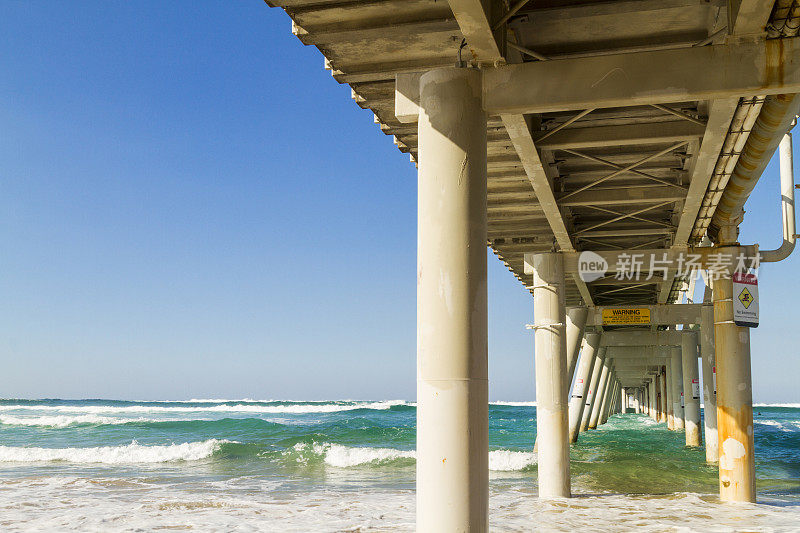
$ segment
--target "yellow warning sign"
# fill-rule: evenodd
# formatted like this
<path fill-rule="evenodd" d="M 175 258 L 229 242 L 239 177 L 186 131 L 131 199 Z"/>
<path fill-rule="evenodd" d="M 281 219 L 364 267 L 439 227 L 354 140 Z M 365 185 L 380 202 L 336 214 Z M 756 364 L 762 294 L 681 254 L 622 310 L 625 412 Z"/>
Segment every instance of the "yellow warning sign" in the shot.
<path fill-rule="evenodd" d="M 738 298 L 745 308 L 748 309 L 754 300 L 754 298 L 746 286 L 739 294 Z"/>
<path fill-rule="evenodd" d="M 606 308 L 602 310 L 602 317 L 603 325 L 634 325 L 649 324 L 651 320 L 650 309 L 644 308 Z"/>

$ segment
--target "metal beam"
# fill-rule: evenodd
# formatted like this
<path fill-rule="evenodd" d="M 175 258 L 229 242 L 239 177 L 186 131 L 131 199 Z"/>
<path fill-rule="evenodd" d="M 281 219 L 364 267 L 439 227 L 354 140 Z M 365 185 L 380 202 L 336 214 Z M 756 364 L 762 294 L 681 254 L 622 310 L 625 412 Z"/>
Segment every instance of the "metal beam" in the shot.
<path fill-rule="evenodd" d="M 759 34 L 764 32 L 772 9 L 776 0 L 728 0 L 728 8 L 729 28 L 733 28 L 732 33 L 736 35 Z"/>
<path fill-rule="evenodd" d="M 579 261 L 582 254 L 589 253 L 593 254 L 592 261 L 606 263 L 606 273 L 617 272 L 620 266 L 625 266 L 625 271 L 633 273 L 637 271 L 643 274 L 650 272 L 668 273 L 680 270 L 711 270 L 717 273 L 732 272 L 739 266 L 740 256 L 728 253 L 721 253 L 718 249 L 707 247 L 694 247 L 690 248 L 649 249 L 614 251 L 564 252 L 564 274 L 575 274 L 579 272 Z M 751 261 L 759 254 L 757 245 L 738 247 L 741 258 L 745 260 L 744 267 L 749 267 Z M 532 274 L 532 257 L 530 253 L 525 256 L 525 274 Z M 635 269 L 629 268 L 635 261 Z"/>
<path fill-rule="evenodd" d="M 601 339 L 601 346 L 614 347 L 655 346 L 672 346 L 681 345 L 683 332 L 677 330 L 659 331 L 654 332 L 639 330 L 630 331 L 614 330 L 612 331 L 605 331 Z"/>
<path fill-rule="evenodd" d="M 729 129 L 730 124 L 738 104 L 739 98 L 729 98 L 710 102 L 708 126 L 695 161 L 689 188 L 674 240 L 675 245 L 686 246 L 714 170 L 715 166 Z"/>
<path fill-rule="evenodd" d="M 619 306 L 600 306 L 589 308 L 589 313 L 587 317 L 587 326 L 604 326 L 602 315 L 604 309 L 646 309 L 650 311 L 650 325 L 699 324 L 701 312 L 702 304 L 665 304 L 663 305 Z"/>
<path fill-rule="evenodd" d="M 595 147 L 601 147 L 663 143 L 672 143 L 685 140 L 697 139 L 703 136 L 705 130 L 704 126 L 683 120 L 677 121 L 636 124 L 565 128 L 535 142 L 540 149 L 554 150 L 566 148 L 579 149 Z"/>
<path fill-rule="evenodd" d="M 540 113 L 597 108 L 658 104 L 691 100 L 717 99 L 752 94 L 776 94 L 800 92 L 800 38 L 785 38 L 766 41 L 741 42 L 709 46 L 527 63 L 484 69 L 484 108 L 491 114 L 522 113 Z"/>
<path fill-rule="evenodd" d="M 564 200 L 558 200 L 559 205 L 564 206 L 616 205 L 643 204 L 648 204 L 684 200 L 685 194 L 679 189 L 667 186 L 657 185 L 622 189 L 610 187 L 606 188 L 596 188 L 577 193 Z"/>
<path fill-rule="evenodd" d="M 504 59 L 492 28 L 491 21 L 499 19 L 503 13 L 492 13 L 492 7 L 500 8 L 501 2 L 488 2 L 480 0 L 447 0 L 473 58 L 478 61 L 487 62 L 493 62 Z"/>

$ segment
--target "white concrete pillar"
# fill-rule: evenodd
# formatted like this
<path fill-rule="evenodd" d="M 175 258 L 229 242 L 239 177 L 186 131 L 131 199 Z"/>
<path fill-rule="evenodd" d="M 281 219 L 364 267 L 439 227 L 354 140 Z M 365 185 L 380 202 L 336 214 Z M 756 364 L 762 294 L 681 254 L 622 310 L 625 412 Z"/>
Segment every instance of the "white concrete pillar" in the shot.
<path fill-rule="evenodd" d="M 667 424 L 669 419 L 668 398 L 667 369 L 665 365 L 660 365 L 661 385 L 660 393 L 662 400 L 662 408 L 659 419 L 660 422 Z"/>
<path fill-rule="evenodd" d="M 731 278 L 718 278 L 713 283 L 714 320 L 715 324 L 715 347 L 717 374 L 717 408 L 720 496 L 723 501 L 755 502 L 756 495 L 755 478 L 750 340 L 749 328 L 735 325 L 733 321 L 733 288 Z M 735 247 L 717 249 L 721 253 L 730 253 L 735 258 L 740 251 Z"/>
<path fill-rule="evenodd" d="M 601 408 L 601 412 L 599 421 L 599 425 L 605 424 L 608 419 L 616 397 L 616 391 L 617 384 L 615 371 L 612 368 L 612 371 L 609 380 L 610 385 L 607 389 L 606 398 Z"/>
<path fill-rule="evenodd" d="M 666 402 L 667 426 L 669 430 L 675 430 L 675 420 L 673 408 L 674 403 L 673 390 L 674 377 L 672 373 L 672 366 L 670 356 L 670 351 L 669 347 L 661 347 L 662 352 L 667 356 L 665 368 L 665 376 L 666 378 L 665 382 L 667 395 Z"/>
<path fill-rule="evenodd" d="M 682 344 L 681 349 L 684 402 L 685 441 L 687 446 L 701 446 L 700 411 L 700 390 L 698 364 L 698 350 L 697 333 L 693 331 L 685 331 L 682 335 Z"/>
<path fill-rule="evenodd" d="M 565 325 L 563 257 L 560 253 L 546 253 L 533 255 L 533 284 L 534 306 L 536 394 L 537 404 L 538 477 L 540 498 L 571 497 L 570 480 L 568 411 L 566 392 L 567 363 Z"/>
<path fill-rule="evenodd" d="M 589 422 L 589 429 L 596 429 L 599 421 L 600 410 L 610 376 L 611 362 L 611 358 L 604 358 L 596 394 L 593 399 L 593 404 L 591 410 L 591 414 Z"/>
<path fill-rule="evenodd" d="M 701 331 L 700 329 L 703 387 L 703 417 L 705 433 L 706 461 L 710 463 L 715 463 L 719 460 L 717 426 L 717 412 L 714 341 L 713 305 L 704 305 L 701 310 Z"/>
<path fill-rule="evenodd" d="M 610 367 L 606 385 L 604 389 L 603 397 L 600 403 L 600 407 L 598 415 L 597 427 L 603 424 L 604 414 L 606 410 L 611 399 L 611 395 L 613 388 L 614 377 L 613 376 L 613 367 L 614 366 Z"/>
<path fill-rule="evenodd" d="M 587 394 L 598 347 L 600 342 L 600 335 L 595 333 L 587 333 L 585 337 L 575 375 L 575 378 L 569 405 L 569 432 L 570 442 L 577 442 L 585 403 L 585 398 Z"/>
<path fill-rule="evenodd" d="M 595 360 L 592 369 L 592 373 L 588 391 L 585 396 L 585 401 L 581 417 L 580 432 L 588 430 L 590 421 L 592 408 L 603 368 L 603 363 L 605 358 L 606 348 L 602 346 L 596 350 Z"/>
<path fill-rule="evenodd" d="M 582 343 L 584 336 L 585 326 L 588 314 L 588 308 L 584 307 L 572 307 L 567 312 L 567 325 L 566 332 L 567 374 L 565 396 L 569 403 L 570 393 L 570 386 L 572 385 Z"/>
<path fill-rule="evenodd" d="M 644 414 L 644 386 L 643 386 L 638 389 L 637 403 L 637 413 L 640 414 Z"/>
<path fill-rule="evenodd" d="M 655 392 L 656 400 L 656 404 L 655 421 L 660 423 L 662 410 L 663 410 L 664 400 L 662 396 L 662 383 L 663 379 L 660 373 L 660 366 L 659 371 L 654 377 Z"/>
<path fill-rule="evenodd" d="M 672 387 L 672 405 L 674 425 L 674 430 L 684 430 L 683 401 L 682 395 L 683 389 L 681 346 L 672 346 L 669 348 L 671 357 L 670 360 L 673 380 Z"/>
<path fill-rule="evenodd" d="M 588 308 L 584 307 L 574 307 L 567 310 L 566 346 L 567 360 L 567 372 L 565 382 L 565 395 L 568 405 L 571 405 L 570 391 L 583 339 L 586 321 L 588 314 Z M 538 435 L 533 449 L 538 452 Z"/>
<path fill-rule="evenodd" d="M 418 268 L 417 509 L 417 532 L 486 531 L 488 527 L 488 417 L 486 241 L 487 237 L 486 152 L 486 117 L 481 106 L 481 73 L 473 69 L 441 68 L 423 74 L 420 83 L 418 202 Z"/>
<path fill-rule="evenodd" d="M 621 387 L 620 400 L 620 404 L 619 408 L 621 414 L 627 414 L 628 406 L 628 391 L 626 387 Z"/>

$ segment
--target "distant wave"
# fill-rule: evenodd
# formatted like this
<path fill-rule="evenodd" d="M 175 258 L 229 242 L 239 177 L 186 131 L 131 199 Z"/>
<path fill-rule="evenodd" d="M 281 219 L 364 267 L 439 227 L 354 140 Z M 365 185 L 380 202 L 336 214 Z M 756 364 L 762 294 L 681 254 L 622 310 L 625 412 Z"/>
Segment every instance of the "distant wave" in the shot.
<path fill-rule="evenodd" d="M 800 430 L 800 422 L 796 421 L 782 421 L 759 419 L 754 420 L 754 424 L 765 425 L 775 427 L 785 432 L 795 432 Z"/>
<path fill-rule="evenodd" d="M 753 406 L 756 407 L 770 407 L 791 408 L 800 408 L 800 403 L 754 403 Z"/>
<path fill-rule="evenodd" d="M 489 403 L 490 405 L 501 406 L 523 406 L 525 407 L 536 406 L 536 401 L 530 401 L 526 402 L 524 401 L 494 401 Z"/>
<path fill-rule="evenodd" d="M 281 413 L 299 414 L 310 413 L 329 413 L 362 409 L 373 410 L 387 410 L 395 406 L 409 405 L 405 401 L 399 400 L 356 403 L 319 403 L 263 405 L 259 404 L 245 404 L 197 406 L 136 405 L 44 405 L 40 404 L 34 405 L 15 404 L 7 405 L 0 405 L 0 411 L 28 410 L 51 411 L 70 413 L 77 412 L 91 414 L 124 413 L 175 413 L 198 412 L 239 412 L 272 414 Z"/>
<path fill-rule="evenodd" d="M 219 449 L 221 445 L 232 441 L 211 439 L 205 441 L 166 445 L 141 445 L 134 441 L 127 445 L 84 448 L 60 448 L 14 447 L 0 446 L 0 462 L 46 462 L 61 461 L 75 463 L 119 464 L 144 463 L 157 463 L 179 461 L 194 461 L 208 458 Z"/>
<path fill-rule="evenodd" d="M 325 464 L 335 467 L 344 468 L 368 465 L 383 465 L 404 460 L 416 460 L 416 454 L 415 450 L 399 450 L 391 448 L 352 447 L 329 443 L 306 443 L 302 442 L 283 452 L 283 456 L 293 462 L 307 464 L 312 455 L 322 459 Z M 536 454 L 532 452 L 505 450 L 494 450 L 489 452 L 489 469 L 493 471 L 519 471 L 536 464 Z"/>
<path fill-rule="evenodd" d="M 119 425 L 133 423 L 145 423 L 160 422 L 160 420 L 145 418 L 116 418 L 91 415 L 77 415 L 73 416 L 67 415 L 43 416 L 31 417 L 5 416 L 0 416 L 0 424 L 4 425 L 27 426 L 59 428 L 80 425 Z"/>

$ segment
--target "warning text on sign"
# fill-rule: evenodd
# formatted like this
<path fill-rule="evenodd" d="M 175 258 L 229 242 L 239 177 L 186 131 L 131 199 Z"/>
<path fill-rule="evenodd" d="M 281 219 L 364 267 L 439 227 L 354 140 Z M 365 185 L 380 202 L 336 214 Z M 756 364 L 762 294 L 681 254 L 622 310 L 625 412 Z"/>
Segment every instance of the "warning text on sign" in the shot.
<path fill-rule="evenodd" d="M 603 325 L 634 325 L 649 324 L 651 320 L 650 309 L 644 308 L 607 308 L 602 310 L 602 315 Z"/>

